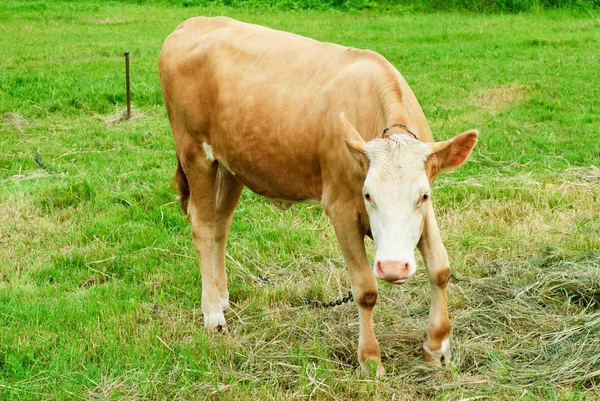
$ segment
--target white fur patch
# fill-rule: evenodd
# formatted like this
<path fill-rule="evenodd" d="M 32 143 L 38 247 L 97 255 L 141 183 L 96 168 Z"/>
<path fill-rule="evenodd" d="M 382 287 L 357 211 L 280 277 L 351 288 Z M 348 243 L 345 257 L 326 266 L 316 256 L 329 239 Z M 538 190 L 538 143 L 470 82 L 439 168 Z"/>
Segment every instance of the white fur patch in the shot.
<path fill-rule="evenodd" d="M 402 135 L 394 134 L 385 139 L 379 138 L 369 141 L 365 146 L 365 151 L 368 158 L 371 162 L 391 168 L 403 167 L 411 169 L 415 166 L 422 168 L 422 166 L 432 152 L 432 148 L 427 144 L 406 135 Z"/>
<path fill-rule="evenodd" d="M 211 146 L 206 143 L 203 143 L 202 146 L 206 154 L 207 160 L 211 161 L 215 161 L 216 160 L 213 153 L 212 148 Z"/>
<path fill-rule="evenodd" d="M 208 328 L 215 328 L 219 326 L 226 326 L 226 322 L 223 311 L 219 311 L 217 312 L 209 312 L 208 314 L 204 314 L 204 326 Z"/>
<path fill-rule="evenodd" d="M 450 349 L 450 343 L 449 338 L 447 339 L 442 341 L 440 349 L 435 351 L 430 350 L 428 346 L 425 344 L 423 344 L 423 348 L 424 348 L 426 352 L 433 356 L 440 357 L 448 353 Z"/>
<path fill-rule="evenodd" d="M 446 354 L 450 351 L 450 343 L 449 339 L 447 339 L 442 342 L 440 350 L 441 353 Z"/>

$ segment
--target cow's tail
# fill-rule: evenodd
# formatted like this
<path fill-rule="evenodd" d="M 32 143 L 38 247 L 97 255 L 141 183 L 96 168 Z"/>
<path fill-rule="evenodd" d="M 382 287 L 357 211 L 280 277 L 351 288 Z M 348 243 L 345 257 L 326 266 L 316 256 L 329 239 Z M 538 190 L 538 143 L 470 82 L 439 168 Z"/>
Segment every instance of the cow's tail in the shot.
<path fill-rule="evenodd" d="M 179 194 L 177 198 L 184 213 L 187 214 L 188 203 L 190 194 L 190 190 L 188 180 L 182 167 L 179 157 L 176 162 L 178 162 L 177 171 L 174 178 L 174 182 L 176 183 Z"/>

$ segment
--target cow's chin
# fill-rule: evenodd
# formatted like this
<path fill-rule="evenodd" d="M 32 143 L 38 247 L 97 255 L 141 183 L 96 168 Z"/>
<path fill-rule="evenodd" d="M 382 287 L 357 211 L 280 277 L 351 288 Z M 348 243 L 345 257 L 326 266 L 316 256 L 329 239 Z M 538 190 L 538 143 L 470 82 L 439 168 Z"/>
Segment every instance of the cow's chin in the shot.
<path fill-rule="evenodd" d="M 412 276 L 413 275 L 411 275 L 404 277 L 398 277 L 387 279 L 382 278 L 382 277 L 375 272 L 374 271 L 374 276 L 378 279 L 382 281 L 397 285 L 399 285 L 404 284 L 408 282 Z"/>

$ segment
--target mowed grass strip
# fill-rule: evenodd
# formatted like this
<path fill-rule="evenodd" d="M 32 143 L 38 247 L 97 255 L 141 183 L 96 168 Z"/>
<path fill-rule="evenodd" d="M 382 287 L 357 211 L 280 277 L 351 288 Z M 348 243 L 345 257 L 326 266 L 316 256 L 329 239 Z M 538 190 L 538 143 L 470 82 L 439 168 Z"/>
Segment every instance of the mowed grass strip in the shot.
<path fill-rule="evenodd" d="M 6 2 L 0 6 L 0 321 L 0 398 L 8 400 L 36 399 L 399 399 L 592 399 L 597 398 L 600 373 L 600 169 L 600 101 L 597 84 L 598 15 L 555 12 L 509 15 L 301 12 L 83 2 Z M 379 382 L 359 376 L 356 368 L 357 312 L 351 303 L 332 310 L 310 309 L 303 298 L 326 300 L 345 295 L 350 285 L 331 225 L 318 206 L 299 205 L 282 213 L 267 201 L 246 190 L 237 209 L 228 246 L 228 269 L 233 309 L 226 314 L 231 329 L 227 336 L 203 331 L 199 270 L 188 223 L 175 202 L 170 183 L 175 168 L 172 138 L 161 99 L 156 62 L 163 39 L 186 17 L 223 14 L 327 41 L 376 50 L 397 66 L 412 86 L 439 140 L 478 127 L 482 136 L 471 161 L 458 172 L 438 179 L 433 195 L 453 270 L 449 293 L 455 367 L 444 371 L 426 366 L 419 354 L 427 323 L 429 288 L 423 269 L 404 287 L 382 284 L 375 319 L 388 376 Z M 131 51 L 134 118 L 124 122 L 124 50 Z M 40 168 L 34 160 L 35 152 L 54 175 Z"/>

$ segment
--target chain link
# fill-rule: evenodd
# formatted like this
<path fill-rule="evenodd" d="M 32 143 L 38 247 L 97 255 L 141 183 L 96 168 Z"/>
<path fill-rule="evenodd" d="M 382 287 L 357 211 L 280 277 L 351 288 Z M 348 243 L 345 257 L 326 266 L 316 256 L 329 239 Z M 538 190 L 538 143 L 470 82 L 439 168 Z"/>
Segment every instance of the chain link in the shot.
<path fill-rule="evenodd" d="M 50 169 L 41 162 L 39 158 L 39 154 L 37 151 L 34 156 L 34 159 L 37 164 L 43 169 L 45 170 L 50 174 L 55 174 L 55 172 Z"/>
<path fill-rule="evenodd" d="M 328 302 L 322 302 L 309 299 L 305 299 L 306 305 L 311 305 L 317 308 L 328 308 L 342 305 L 343 303 L 354 302 L 353 296 L 351 291 L 349 291 L 348 294 L 340 299 Z M 270 279 L 261 275 L 257 275 L 257 278 L 264 284 L 269 285 L 271 284 Z"/>
<path fill-rule="evenodd" d="M 340 299 L 334 301 L 328 302 L 324 302 L 316 301 L 309 299 L 305 300 L 308 305 L 311 305 L 318 308 L 326 308 L 338 306 L 342 304 L 343 303 L 354 301 L 353 296 L 351 290 L 347 295 Z"/>

